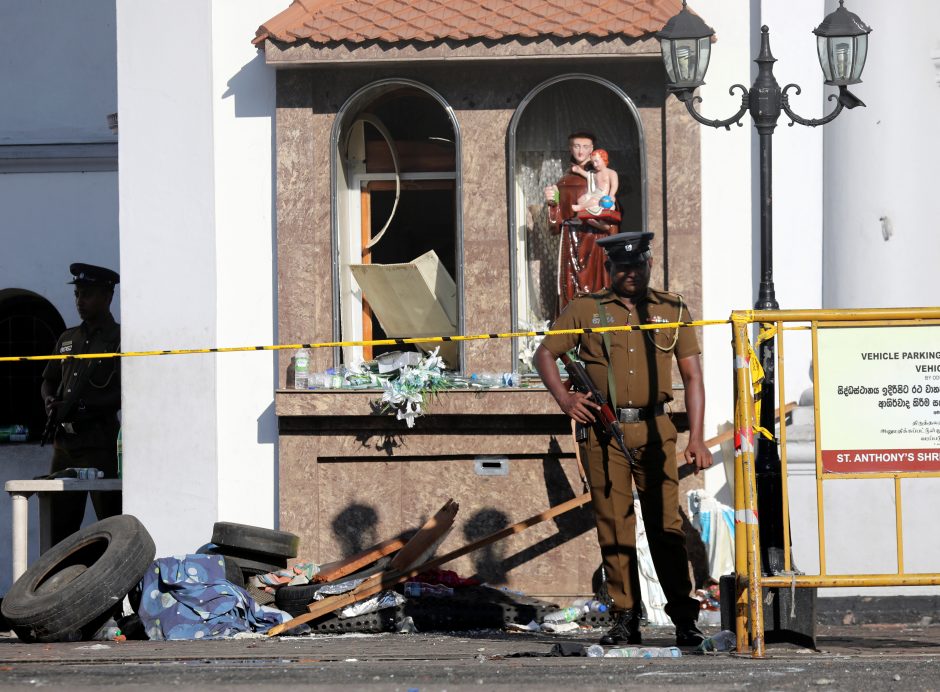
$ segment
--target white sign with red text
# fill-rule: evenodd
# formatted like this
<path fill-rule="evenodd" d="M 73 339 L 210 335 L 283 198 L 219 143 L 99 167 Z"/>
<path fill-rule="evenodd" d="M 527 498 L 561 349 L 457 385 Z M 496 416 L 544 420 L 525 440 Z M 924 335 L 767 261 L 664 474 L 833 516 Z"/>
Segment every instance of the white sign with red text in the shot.
<path fill-rule="evenodd" d="M 817 398 L 820 420 L 820 446 L 823 468 L 829 473 L 940 471 L 940 325 L 923 326 L 857 327 L 830 327 L 818 329 L 818 364 L 819 387 Z"/>

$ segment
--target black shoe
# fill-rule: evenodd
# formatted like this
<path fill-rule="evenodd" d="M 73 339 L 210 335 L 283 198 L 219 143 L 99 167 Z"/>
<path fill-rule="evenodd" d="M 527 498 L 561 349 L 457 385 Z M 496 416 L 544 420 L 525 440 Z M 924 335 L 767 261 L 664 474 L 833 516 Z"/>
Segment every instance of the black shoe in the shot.
<path fill-rule="evenodd" d="M 676 624 L 676 647 L 696 647 L 702 643 L 706 637 L 697 626 L 696 622 L 692 620 Z"/>
<path fill-rule="evenodd" d="M 614 614 L 615 619 L 615 623 L 599 641 L 600 644 L 609 646 L 624 643 L 634 645 L 638 645 L 642 643 L 642 639 L 639 627 L 639 620 L 632 611 L 621 611 Z"/>

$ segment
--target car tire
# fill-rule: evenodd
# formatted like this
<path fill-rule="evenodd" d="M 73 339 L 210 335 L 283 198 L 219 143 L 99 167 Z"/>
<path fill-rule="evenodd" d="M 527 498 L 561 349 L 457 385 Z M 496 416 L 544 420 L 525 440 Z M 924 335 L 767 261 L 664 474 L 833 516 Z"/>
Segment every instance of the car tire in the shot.
<path fill-rule="evenodd" d="M 227 522 L 215 522 L 211 542 L 217 545 L 242 551 L 248 551 L 284 559 L 297 557 L 300 538 L 293 533 L 272 530 L 259 527 Z"/>
<path fill-rule="evenodd" d="M 155 545 L 150 535 L 138 519 L 131 515 L 118 515 L 103 520 L 82 529 L 50 548 L 13 584 L 2 603 L 2 613 L 20 639 L 29 642 L 73 641 L 91 636 L 98 619 L 111 612 L 140 581 L 155 557 Z"/>
<path fill-rule="evenodd" d="M 242 572 L 243 584 L 251 575 L 266 574 L 287 568 L 287 559 L 275 557 L 244 550 L 238 550 L 226 546 L 210 545 L 201 547 L 198 551 L 200 553 L 224 556 L 226 563 L 226 569 L 227 575 L 231 565 Z"/>
<path fill-rule="evenodd" d="M 275 603 L 278 608 L 296 617 L 308 612 L 308 606 L 315 600 L 314 595 L 326 584 L 322 584 L 285 585 L 278 588 L 275 592 Z"/>

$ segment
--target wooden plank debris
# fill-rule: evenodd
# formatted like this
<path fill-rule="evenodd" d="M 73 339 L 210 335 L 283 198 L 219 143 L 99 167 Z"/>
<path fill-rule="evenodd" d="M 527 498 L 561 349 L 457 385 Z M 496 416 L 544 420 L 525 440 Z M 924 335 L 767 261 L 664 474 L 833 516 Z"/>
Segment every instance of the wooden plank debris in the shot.
<path fill-rule="evenodd" d="M 439 557 L 409 569 L 379 573 L 367 579 L 350 592 L 325 598 L 310 605 L 310 611 L 287 622 L 276 626 L 267 632 L 268 636 L 275 636 L 306 622 L 314 620 L 336 610 L 368 598 L 416 576 L 422 572 L 432 569 L 485 546 L 514 534 L 519 533 L 532 526 L 560 515 L 590 502 L 590 494 L 586 493 L 517 523 L 499 530 Z"/>

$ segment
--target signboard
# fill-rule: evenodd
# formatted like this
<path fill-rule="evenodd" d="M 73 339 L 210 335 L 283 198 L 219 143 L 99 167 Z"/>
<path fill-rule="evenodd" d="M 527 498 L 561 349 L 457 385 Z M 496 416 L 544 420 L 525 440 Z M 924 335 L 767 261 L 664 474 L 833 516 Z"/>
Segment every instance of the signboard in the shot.
<path fill-rule="evenodd" d="M 820 446 L 823 469 L 829 473 L 940 471 L 940 325 L 923 326 L 857 327 L 821 328 L 818 332 L 818 366 L 819 387 L 817 398 L 820 420 Z"/>

